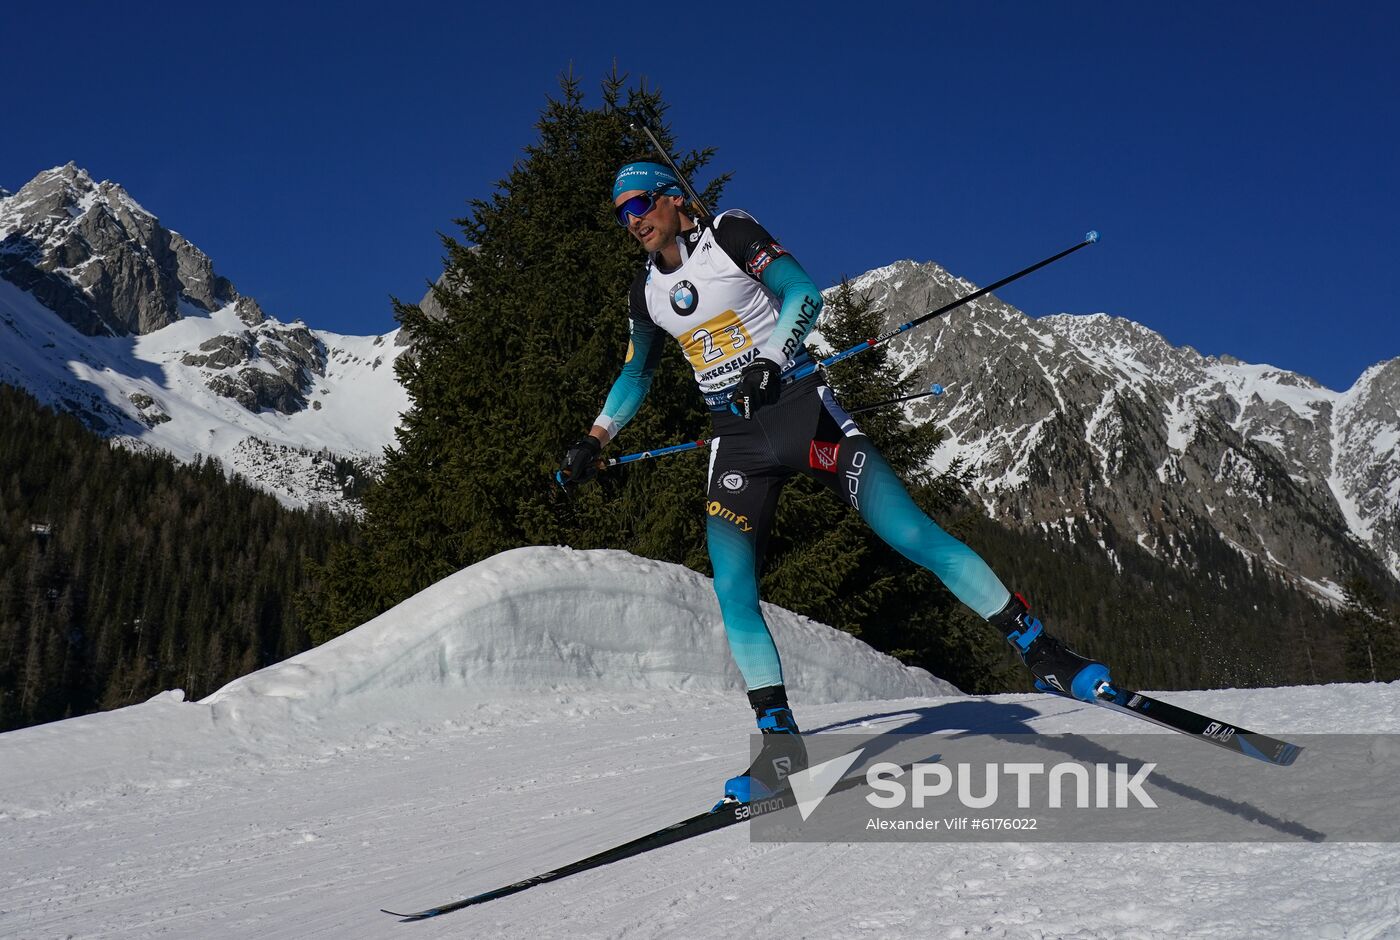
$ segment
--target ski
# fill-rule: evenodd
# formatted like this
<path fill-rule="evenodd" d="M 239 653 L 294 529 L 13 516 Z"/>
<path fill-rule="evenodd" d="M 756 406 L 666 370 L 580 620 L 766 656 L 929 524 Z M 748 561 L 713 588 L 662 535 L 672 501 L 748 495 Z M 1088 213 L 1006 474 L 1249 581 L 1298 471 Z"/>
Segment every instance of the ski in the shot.
<path fill-rule="evenodd" d="M 753 810 L 749 803 L 733 803 L 719 806 L 713 811 L 690 817 L 591 856 L 504 886 L 414 913 L 400 913 L 383 909 L 384 913 L 399 917 L 405 922 L 427 919 L 475 905 L 488 902 L 575 874 L 604 866 L 642 853 L 673 844 L 742 822 L 750 818 Z"/>
<path fill-rule="evenodd" d="M 1303 748 L 1299 746 L 1277 738 L 1247 730 L 1135 691 L 1104 685 L 1095 704 L 1136 717 L 1246 756 L 1279 766 L 1292 765 Z M 1042 690 L 1075 701 L 1081 701 L 1063 692 L 1037 683 Z"/>
<path fill-rule="evenodd" d="M 494 900 L 735 825 L 767 813 L 779 811 L 795 802 L 791 790 L 785 790 L 763 801 L 722 803 L 711 811 L 686 818 L 593 855 L 479 894 L 413 913 L 380 910 L 405 922 L 427 919 Z M 1300 746 L 1191 711 L 1140 692 L 1104 685 L 1093 704 L 1118 711 L 1243 755 L 1281 767 L 1293 764 L 1302 750 Z M 863 772 L 843 778 L 830 792 L 842 792 L 865 781 Z M 1042 686 L 1042 691 L 1074 701 L 1081 701 L 1059 690 Z"/>
<path fill-rule="evenodd" d="M 778 811 L 796 802 L 790 788 L 771 797 L 751 802 L 726 802 L 718 805 L 711 811 L 690 817 L 588 857 L 498 888 L 414 913 L 402 913 L 381 909 L 383 913 L 401 918 L 405 922 L 423 920 L 501 898 L 576 874 L 595 869 L 644 853 L 750 820 L 756 816 Z M 864 773 L 859 773 L 843 779 L 832 788 L 831 793 L 841 792 L 864 782 Z"/>

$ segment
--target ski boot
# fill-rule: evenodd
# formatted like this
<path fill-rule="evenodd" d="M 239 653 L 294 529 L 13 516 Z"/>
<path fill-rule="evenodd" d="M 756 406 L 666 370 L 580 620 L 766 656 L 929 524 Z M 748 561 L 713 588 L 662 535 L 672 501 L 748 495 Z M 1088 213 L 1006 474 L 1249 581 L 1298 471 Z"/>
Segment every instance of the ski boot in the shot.
<path fill-rule="evenodd" d="M 764 737 L 759 755 L 744 773 L 725 781 L 724 797 L 714 808 L 735 802 L 747 803 L 769 798 L 781 792 L 789 775 L 807 768 L 807 756 L 800 730 L 787 703 L 784 686 L 773 686 L 748 693 L 754 708 L 758 729 Z"/>
<path fill-rule="evenodd" d="M 1099 690 L 1109 684 L 1109 671 L 1106 665 L 1081 656 L 1047 633 L 1040 622 L 1031 615 L 1023 598 L 1013 594 L 1003 609 L 988 620 L 1002 632 L 1017 651 L 1034 676 L 1037 688 L 1047 692 L 1058 692 L 1086 702 L 1097 702 Z"/>

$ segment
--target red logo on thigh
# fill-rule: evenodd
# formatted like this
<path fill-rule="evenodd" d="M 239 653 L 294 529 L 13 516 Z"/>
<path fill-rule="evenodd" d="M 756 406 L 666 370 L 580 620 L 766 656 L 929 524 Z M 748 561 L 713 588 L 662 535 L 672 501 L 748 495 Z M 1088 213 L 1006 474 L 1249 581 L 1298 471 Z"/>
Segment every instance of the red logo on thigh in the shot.
<path fill-rule="evenodd" d="M 839 450 L 839 443 L 829 443 L 813 440 L 810 445 L 809 462 L 812 468 L 828 472 L 835 473 L 837 469 L 837 457 Z"/>

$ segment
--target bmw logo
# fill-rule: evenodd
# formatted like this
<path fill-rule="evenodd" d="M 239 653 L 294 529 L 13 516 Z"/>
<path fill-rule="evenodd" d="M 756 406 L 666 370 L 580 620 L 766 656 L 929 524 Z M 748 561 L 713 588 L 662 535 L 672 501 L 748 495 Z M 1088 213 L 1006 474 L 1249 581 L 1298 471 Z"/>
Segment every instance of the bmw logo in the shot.
<path fill-rule="evenodd" d="M 670 302 L 673 309 L 679 316 L 687 316 L 695 312 L 698 304 L 698 292 L 694 285 L 687 280 L 681 280 L 670 290 Z"/>

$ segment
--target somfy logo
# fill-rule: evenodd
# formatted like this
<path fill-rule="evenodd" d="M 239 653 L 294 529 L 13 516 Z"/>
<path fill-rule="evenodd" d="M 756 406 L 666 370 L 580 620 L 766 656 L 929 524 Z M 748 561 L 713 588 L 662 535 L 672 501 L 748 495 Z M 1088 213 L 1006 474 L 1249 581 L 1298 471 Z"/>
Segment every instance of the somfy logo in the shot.
<path fill-rule="evenodd" d="M 754 529 L 749 523 L 746 515 L 739 515 L 721 504 L 717 499 L 707 503 L 707 511 L 710 516 L 721 518 L 734 524 L 743 532 L 749 532 Z"/>

